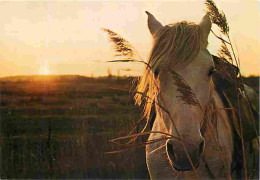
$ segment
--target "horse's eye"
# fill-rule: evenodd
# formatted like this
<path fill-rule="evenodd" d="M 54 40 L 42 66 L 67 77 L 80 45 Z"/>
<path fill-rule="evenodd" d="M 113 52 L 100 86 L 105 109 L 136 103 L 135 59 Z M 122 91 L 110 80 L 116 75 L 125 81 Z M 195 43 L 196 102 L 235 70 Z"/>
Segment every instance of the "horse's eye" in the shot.
<path fill-rule="evenodd" d="M 211 75 L 212 77 L 212 74 L 216 71 L 214 67 L 211 67 L 208 73 L 209 78 Z"/>

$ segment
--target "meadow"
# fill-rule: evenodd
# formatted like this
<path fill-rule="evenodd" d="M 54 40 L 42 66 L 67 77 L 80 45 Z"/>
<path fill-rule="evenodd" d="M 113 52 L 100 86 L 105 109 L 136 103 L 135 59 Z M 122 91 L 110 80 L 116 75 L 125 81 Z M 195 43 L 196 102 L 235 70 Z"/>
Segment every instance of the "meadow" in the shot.
<path fill-rule="evenodd" d="M 114 77 L 92 78 L 81 76 L 69 76 L 23 76 L 0 78 L 0 121 L 1 129 L 0 133 L 1 157 L 1 179 L 10 178 L 34 179 L 39 178 L 68 178 L 72 179 L 101 178 L 134 178 L 145 179 L 149 177 L 145 162 L 145 151 L 144 147 L 134 148 L 124 152 L 112 154 L 105 153 L 121 149 L 118 145 L 113 144 L 109 140 L 122 136 L 128 135 L 137 122 L 141 117 L 141 109 L 134 105 L 133 99 L 133 95 L 128 91 L 134 86 L 132 77 Z M 250 77 L 244 79 L 245 83 L 251 86 L 258 92 L 259 82 L 259 77 Z M 139 126 L 136 131 L 141 130 Z"/>
<path fill-rule="evenodd" d="M 141 117 L 141 110 L 133 103 L 133 95 L 127 91 L 119 89 L 131 89 L 133 78 L 116 78 L 112 77 L 96 78 L 89 78 L 81 76 L 18 76 L 20 77 L 3 78 L 0 80 L 1 84 L 1 106 L 0 110 L 1 130 L 0 142 L 1 144 L 1 178 L 28 178 L 32 179 L 39 178 L 71 178 L 75 179 L 94 178 L 148 178 L 148 174 L 145 163 L 145 152 L 144 147 L 129 150 L 125 152 L 113 154 L 106 154 L 106 152 L 114 151 L 120 149 L 119 145 L 115 145 L 108 140 L 127 135 Z"/>

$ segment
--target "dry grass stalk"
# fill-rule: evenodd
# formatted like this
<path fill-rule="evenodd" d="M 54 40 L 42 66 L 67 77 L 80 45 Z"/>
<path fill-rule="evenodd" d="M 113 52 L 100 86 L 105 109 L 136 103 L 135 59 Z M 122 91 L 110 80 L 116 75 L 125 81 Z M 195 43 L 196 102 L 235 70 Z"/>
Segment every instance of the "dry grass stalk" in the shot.
<path fill-rule="evenodd" d="M 207 9 L 207 13 L 208 13 L 213 23 L 220 27 L 220 31 L 228 38 L 228 42 L 221 37 L 216 36 L 216 35 L 213 31 L 213 34 L 223 42 L 219 51 L 219 56 L 223 59 L 225 56 L 230 62 L 231 60 L 232 66 L 235 62 L 235 64 L 238 68 L 238 72 L 239 78 L 233 76 L 229 74 L 233 79 L 233 82 L 235 82 L 236 93 L 237 97 L 237 101 L 238 107 L 237 106 L 238 111 L 238 115 L 240 130 L 241 139 L 243 154 L 244 177 L 246 180 L 247 178 L 247 169 L 246 158 L 244 142 L 243 130 L 241 116 L 241 108 L 240 104 L 239 95 L 240 91 L 242 90 L 245 95 L 245 98 L 244 96 L 246 102 L 250 102 L 248 97 L 245 90 L 244 92 L 244 85 L 242 76 L 240 70 L 240 60 L 236 56 L 232 43 L 230 39 L 229 31 L 229 27 L 224 12 L 220 12 L 217 7 L 213 0 L 206 0 L 205 4 L 206 4 Z M 255 127 L 256 127 L 255 123 L 255 119 L 252 113 L 250 113 L 251 115 L 252 121 Z M 228 49 L 227 44 L 230 46 L 232 52 L 232 56 Z M 258 134 L 255 128 L 256 137 L 259 144 Z M 249 107 L 249 108 L 251 112 L 250 105 Z"/>
<path fill-rule="evenodd" d="M 141 62 L 147 65 L 148 65 L 147 63 L 143 61 L 143 59 L 138 53 L 134 47 L 128 41 L 118 34 L 110 30 L 111 29 L 102 28 L 103 31 L 107 32 L 109 37 L 109 41 L 113 44 L 113 47 L 115 51 L 115 57 L 120 58 L 120 60 L 114 60 L 124 62 L 121 60 L 125 60 L 125 62 Z"/>
<path fill-rule="evenodd" d="M 226 35 L 229 34 L 229 25 L 228 25 L 226 17 L 223 11 L 219 11 L 219 10 L 213 0 L 206 0 L 205 4 L 207 8 L 207 11 L 206 11 L 210 18 L 213 23 L 220 27 L 221 32 Z"/>
<path fill-rule="evenodd" d="M 143 136 L 153 134 L 160 134 L 170 137 L 168 138 L 173 138 L 178 140 L 182 140 L 179 138 L 171 135 L 171 134 L 159 131 L 149 131 L 151 132 L 147 132 L 139 133 L 135 134 L 122 137 L 121 137 L 114 139 L 110 140 L 111 142 L 115 142 L 119 140 L 129 139 L 130 138 L 139 136 Z M 126 145 L 125 143 L 124 145 Z"/>
<path fill-rule="evenodd" d="M 235 84 L 236 82 L 237 84 L 237 72 L 240 69 L 236 68 L 238 66 L 233 66 L 233 59 L 231 54 L 227 46 L 227 43 L 225 41 L 221 40 L 222 42 L 220 49 L 219 49 L 217 54 L 219 58 L 218 64 L 218 71 L 220 71 L 222 77 L 223 77 L 230 82 Z"/>
<path fill-rule="evenodd" d="M 110 141 L 116 144 L 121 146 L 125 146 L 126 148 L 116 151 L 108 152 L 105 154 L 113 154 L 122 152 L 129 151 L 131 149 L 132 149 L 145 146 L 150 144 L 157 143 L 163 141 L 165 141 L 171 138 L 172 137 L 161 137 L 163 138 L 159 138 L 157 139 L 144 142 L 138 143 L 132 144 L 134 145 L 124 144 L 118 143 L 114 141 Z"/>
<path fill-rule="evenodd" d="M 216 35 L 212 29 L 211 31 L 215 37 L 226 43 L 230 45 L 230 43 L 226 40 L 224 39 L 220 36 Z"/>
<path fill-rule="evenodd" d="M 118 60 L 111 60 L 106 62 L 133 62 L 142 63 L 146 65 L 147 67 L 151 69 L 150 65 L 144 61 L 143 60 L 129 59 L 122 59 Z"/>
<path fill-rule="evenodd" d="M 134 53 L 133 48 L 129 42 L 116 33 L 108 29 L 104 28 L 102 28 L 102 30 L 108 33 L 109 37 L 109 41 L 113 43 L 115 45 L 113 46 L 116 53 L 115 56 L 122 57 L 132 58 L 134 55 Z"/>
<path fill-rule="evenodd" d="M 169 70 L 170 74 L 174 81 L 174 83 L 177 87 L 177 91 L 182 95 L 178 96 L 177 97 L 184 102 L 184 104 L 190 105 L 197 106 L 203 111 L 203 110 L 195 94 L 192 89 L 184 79 L 176 72 L 172 70 Z"/>
<path fill-rule="evenodd" d="M 218 57 L 219 55 L 220 59 L 228 59 L 231 64 L 233 64 L 233 59 L 229 50 L 225 42 L 223 40 L 220 48 L 218 52 Z"/>

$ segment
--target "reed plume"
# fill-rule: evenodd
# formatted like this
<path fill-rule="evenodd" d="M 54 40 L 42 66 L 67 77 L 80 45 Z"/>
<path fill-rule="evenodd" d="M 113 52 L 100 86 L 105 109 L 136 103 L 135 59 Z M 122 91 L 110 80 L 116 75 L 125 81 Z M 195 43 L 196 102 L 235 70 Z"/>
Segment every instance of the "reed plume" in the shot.
<path fill-rule="evenodd" d="M 184 79 L 176 72 L 172 70 L 169 70 L 170 74 L 174 81 L 174 83 L 177 87 L 177 91 L 181 94 L 180 95 L 176 97 L 178 98 L 184 102 L 184 104 L 190 105 L 197 106 L 202 110 L 202 108 L 195 94 L 192 89 Z"/>
<path fill-rule="evenodd" d="M 108 33 L 109 37 L 109 41 L 113 43 L 115 45 L 113 46 L 116 53 L 115 52 L 115 56 L 122 57 L 127 57 L 128 59 L 132 58 L 134 54 L 133 49 L 133 48 L 129 42 L 116 33 L 108 29 L 104 28 L 102 28 L 102 30 Z"/>
<path fill-rule="evenodd" d="M 222 43 L 220 49 L 218 50 L 218 54 L 217 54 L 220 58 L 221 59 L 225 59 L 229 60 L 230 63 L 232 63 L 233 59 L 232 60 L 232 56 L 228 48 L 226 43 L 222 41 Z"/>
<path fill-rule="evenodd" d="M 103 31 L 107 32 L 109 37 L 109 41 L 113 44 L 113 48 L 115 53 L 115 56 L 120 59 L 121 62 L 125 62 L 138 61 L 142 60 L 142 59 L 133 46 L 128 41 L 118 34 L 110 30 L 111 29 L 102 28 Z"/>
<path fill-rule="evenodd" d="M 218 72 L 216 73 L 220 73 L 220 76 L 227 80 L 231 83 L 233 84 L 236 83 L 237 79 L 238 71 L 239 70 L 238 67 L 233 65 L 233 59 L 231 54 L 227 46 L 227 42 L 226 44 L 223 40 L 221 46 L 219 49 L 217 55 L 219 58 L 219 59 L 215 64 L 216 68 Z"/>
<path fill-rule="evenodd" d="M 218 26 L 223 34 L 228 35 L 229 33 L 229 25 L 228 25 L 226 17 L 224 12 L 223 11 L 219 11 L 219 10 L 213 0 L 206 0 L 205 4 L 207 8 L 206 12 L 209 16 L 212 22 Z"/>

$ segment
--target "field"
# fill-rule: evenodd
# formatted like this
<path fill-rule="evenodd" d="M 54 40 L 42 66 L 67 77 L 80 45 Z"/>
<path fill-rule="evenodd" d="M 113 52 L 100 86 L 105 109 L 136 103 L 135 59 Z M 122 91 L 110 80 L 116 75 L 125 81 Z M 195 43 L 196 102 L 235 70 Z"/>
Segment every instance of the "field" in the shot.
<path fill-rule="evenodd" d="M 133 78 L 114 77 L 94 78 L 89 78 L 81 76 L 21 76 L 0 79 L 0 120 L 1 129 L 0 133 L 1 153 L 1 179 L 10 178 L 28 178 L 32 179 L 39 178 L 71 178 L 75 179 L 96 178 L 149 178 L 145 162 L 145 151 L 143 147 L 129 150 L 125 152 L 113 154 L 106 154 L 106 152 L 114 151 L 121 148 L 117 145 L 112 144 L 109 140 L 118 137 L 127 135 L 141 116 L 141 111 L 138 107 L 134 105 L 132 94 L 122 89 L 130 89 L 133 85 Z M 257 77 L 251 77 L 243 80 L 258 92 L 259 82 Z"/>
<path fill-rule="evenodd" d="M 0 140 L 1 146 L 1 178 L 71 178 L 75 179 L 92 178 L 149 178 L 145 163 L 145 152 L 144 148 L 132 149 L 126 152 L 114 154 L 106 154 L 106 152 L 114 151 L 121 148 L 117 145 L 112 144 L 109 140 L 118 137 L 127 135 L 141 116 L 141 111 L 133 102 L 131 93 L 119 89 L 130 89 L 132 85 L 132 78 L 90 78 L 79 76 L 21 76 L 17 77 L 5 78 L 0 79 L 1 85 L 1 110 L 0 108 L 1 132 Z"/>

